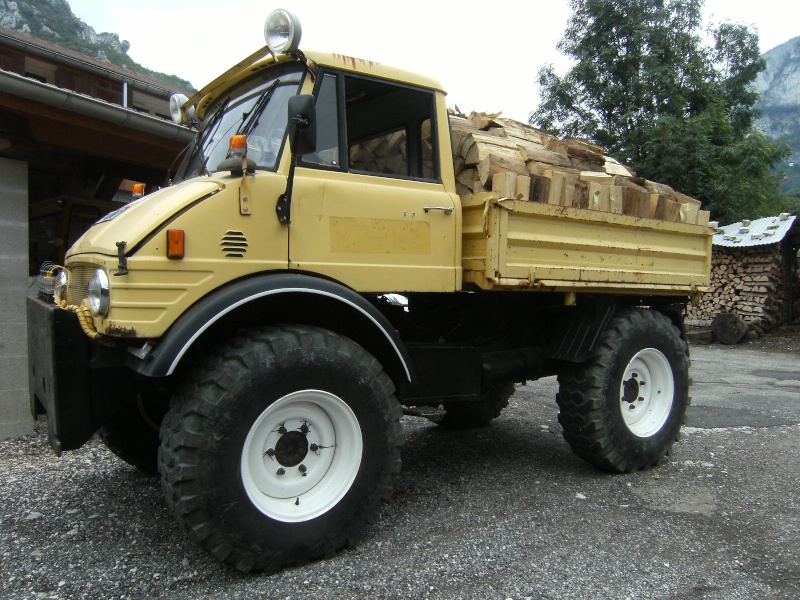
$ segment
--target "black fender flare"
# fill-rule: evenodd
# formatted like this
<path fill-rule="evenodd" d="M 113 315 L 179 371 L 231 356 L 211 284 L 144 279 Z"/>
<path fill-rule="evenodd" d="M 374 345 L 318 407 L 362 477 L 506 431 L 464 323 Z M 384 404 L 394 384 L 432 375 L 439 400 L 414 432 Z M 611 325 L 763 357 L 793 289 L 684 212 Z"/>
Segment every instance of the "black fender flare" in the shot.
<path fill-rule="evenodd" d="M 141 375 L 147 377 L 166 377 L 172 375 L 181 360 L 196 341 L 217 322 L 238 309 L 266 298 L 289 294 L 323 298 L 341 305 L 347 312 L 361 317 L 362 321 L 372 327 L 382 342 L 388 348 L 387 353 L 398 362 L 406 380 L 410 383 L 416 380 L 412 360 L 398 333 L 384 315 L 371 303 L 352 289 L 336 282 L 303 274 L 280 273 L 260 275 L 236 281 L 210 293 L 196 303 L 180 316 L 153 348 L 143 356 L 132 357 L 129 365 Z"/>

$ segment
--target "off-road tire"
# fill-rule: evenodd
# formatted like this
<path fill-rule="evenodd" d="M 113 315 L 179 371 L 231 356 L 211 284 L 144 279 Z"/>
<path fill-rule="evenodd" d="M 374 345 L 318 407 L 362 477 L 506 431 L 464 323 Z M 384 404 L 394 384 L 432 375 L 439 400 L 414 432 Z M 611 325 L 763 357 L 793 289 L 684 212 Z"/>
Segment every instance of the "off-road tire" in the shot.
<path fill-rule="evenodd" d="M 482 395 L 479 401 L 473 402 L 444 403 L 445 415 L 437 422 L 441 427 L 451 429 L 464 429 L 485 427 L 494 419 L 500 416 L 502 410 L 508 406 L 509 400 L 515 390 L 514 383 L 494 385 Z"/>
<path fill-rule="evenodd" d="M 381 502 L 392 494 L 392 476 L 400 471 L 401 407 L 394 394 L 394 385 L 377 360 L 355 342 L 326 330 L 299 325 L 265 328 L 242 334 L 223 344 L 201 364 L 197 365 L 178 389 L 161 429 L 162 443 L 159 456 L 163 491 L 177 519 L 203 547 L 218 559 L 243 571 L 273 571 L 331 555 L 345 546 L 354 544 L 366 523 L 376 519 Z M 292 486 L 307 486 L 316 477 L 321 482 L 285 499 Z M 322 431 L 336 439 L 326 446 L 318 438 Z M 291 461 L 285 457 L 287 446 L 299 452 Z M 360 453 L 360 461 L 345 459 L 351 452 Z M 327 460 L 330 466 L 315 470 L 314 464 Z M 341 425 L 350 430 L 335 431 Z"/>
<path fill-rule="evenodd" d="M 630 472 L 654 466 L 669 453 L 679 434 L 689 403 L 689 347 L 677 328 L 668 317 L 654 310 L 642 309 L 626 309 L 617 313 L 602 336 L 599 345 L 590 360 L 565 370 L 558 375 L 559 389 L 557 400 L 564 437 L 576 454 L 596 467 L 613 472 Z"/>
<path fill-rule="evenodd" d="M 118 415 L 98 430 L 98 437 L 107 448 L 120 459 L 144 473 L 151 476 L 158 476 L 159 425 L 164 413 L 164 409 L 158 400 L 144 401 L 141 393 L 127 403 Z"/>

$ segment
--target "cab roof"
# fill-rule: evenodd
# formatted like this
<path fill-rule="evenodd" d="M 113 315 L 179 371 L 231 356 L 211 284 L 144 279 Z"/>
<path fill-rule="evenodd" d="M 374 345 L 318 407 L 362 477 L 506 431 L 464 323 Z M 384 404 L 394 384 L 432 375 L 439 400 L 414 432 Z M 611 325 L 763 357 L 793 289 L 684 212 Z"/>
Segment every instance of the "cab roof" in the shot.
<path fill-rule="evenodd" d="M 357 73 L 370 75 L 381 78 L 436 90 L 444 92 L 443 88 L 437 80 L 424 75 L 372 61 L 344 55 L 317 51 L 303 51 L 306 57 L 321 67 L 328 67 Z"/>
<path fill-rule="evenodd" d="M 198 116 L 202 119 L 206 110 L 224 90 L 255 73 L 269 68 L 276 64 L 284 64 L 294 62 L 304 64 L 313 70 L 319 68 L 328 68 L 372 76 L 401 83 L 422 87 L 444 92 L 440 83 L 435 79 L 409 71 L 389 66 L 376 62 L 340 54 L 316 51 L 304 51 L 296 57 L 287 55 L 278 55 L 276 59 L 265 46 L 234 66 L 197 92 L 184 106 L 196 105 Z"/>

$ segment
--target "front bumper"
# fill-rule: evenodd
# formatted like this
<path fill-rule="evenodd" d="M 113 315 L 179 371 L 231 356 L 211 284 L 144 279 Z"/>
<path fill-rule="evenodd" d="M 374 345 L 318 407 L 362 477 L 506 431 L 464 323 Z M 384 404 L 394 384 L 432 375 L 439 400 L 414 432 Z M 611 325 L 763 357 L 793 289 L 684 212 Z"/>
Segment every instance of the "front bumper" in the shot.
<path fill-rule="evenodd" d="M 80 327 L 76 314 L 34 297 L 27 297 L 28 334 L 28 357 L 31 407 L 34 418 L 41 413 L 47 413 L 49 442 L 56 454 L 81 447 L 107 420 L 111 418 L 137 388 L 135 375 L 123 366 L 124 352 L 102 347 L 89 340 Z"/>

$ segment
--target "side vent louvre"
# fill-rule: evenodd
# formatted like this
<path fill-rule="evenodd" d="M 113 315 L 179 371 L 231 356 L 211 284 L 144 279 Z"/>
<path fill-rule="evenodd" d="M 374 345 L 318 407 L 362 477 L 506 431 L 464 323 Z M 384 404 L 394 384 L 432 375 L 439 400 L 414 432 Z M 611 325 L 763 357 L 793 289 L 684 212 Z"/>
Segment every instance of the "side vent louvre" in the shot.
<path fill-rule="evenodd" d="M 221 248 L 226 257 L 242 258 L 247 251 L 248 244 L 245 235 L 240 231 L 232 231 L 228 230 L 221 240 Z"/>

